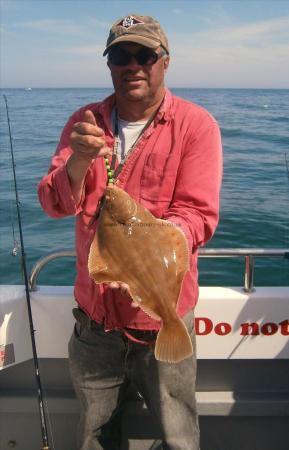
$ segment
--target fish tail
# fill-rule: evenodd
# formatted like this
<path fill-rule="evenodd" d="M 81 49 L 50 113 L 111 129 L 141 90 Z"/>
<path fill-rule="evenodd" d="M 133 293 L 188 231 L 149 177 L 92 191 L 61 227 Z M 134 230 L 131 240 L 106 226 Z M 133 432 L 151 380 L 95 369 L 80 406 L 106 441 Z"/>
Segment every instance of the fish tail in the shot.
<path fill-rule="evenodd" d="M 191 340 L 188 332 L 182 320 L 178 317 L 175 319 L 163 324 L 158 334 L 155 347 L 155 356 L 157 360 L 165 362 L 174 363 L 179 362 L 193 354 L 193 348 Z"/>

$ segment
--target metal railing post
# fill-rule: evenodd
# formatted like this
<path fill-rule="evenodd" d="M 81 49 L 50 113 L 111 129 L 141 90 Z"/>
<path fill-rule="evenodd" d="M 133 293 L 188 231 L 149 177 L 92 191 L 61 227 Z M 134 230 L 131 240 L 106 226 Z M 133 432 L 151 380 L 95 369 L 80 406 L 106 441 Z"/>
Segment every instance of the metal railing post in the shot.
<path fill-rule="evenodd" d="M 249 293 L 254 291 L 253 283 L 254 273 L 254 256 L 252 255 L 246 255 L 245 258 L 245 264 L 244 283 L 244 291 Z"/>
<path fill-rule="evenodd" d="M 53 253 L 50 254 L 38 260 L 33 267 L 29 277 L 29 285 L 30 291 L 36 291 L 37 289 L 37 284 L 36 286 L 38 276 L 39 274 L 46 264 L 55 259 L 57 259 L 63 257 L 76 257 L 76 252 L 73 250 L 64 250 L 66 251 L 61 251 Z"/>

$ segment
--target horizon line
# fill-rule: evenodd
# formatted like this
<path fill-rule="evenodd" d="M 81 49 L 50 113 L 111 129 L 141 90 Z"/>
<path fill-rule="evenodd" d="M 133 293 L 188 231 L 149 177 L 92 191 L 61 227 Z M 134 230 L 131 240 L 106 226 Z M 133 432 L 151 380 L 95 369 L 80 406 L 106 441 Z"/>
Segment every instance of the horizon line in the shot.
<path fill-rule="evenodd" d="M 69 87 L 65 86 L 35 86 L 37 87 L 31 86 L 8 86 L 4 87 L 0 86 L 0 90 L 9 89 L 21 89 L 29 91 L 35 89 L 102 89 L 113 90 L 113 87 L 105 86 L 101 87 L 93 86 L 73 86 Z M 247 90 L 251 89 L 258 90 L 289 90 L 289 87 L 201 87 L 197 86 L 193 87 L 168 86 L 167 86 L 169 90 L 170 89 L 242 89 Z"/>

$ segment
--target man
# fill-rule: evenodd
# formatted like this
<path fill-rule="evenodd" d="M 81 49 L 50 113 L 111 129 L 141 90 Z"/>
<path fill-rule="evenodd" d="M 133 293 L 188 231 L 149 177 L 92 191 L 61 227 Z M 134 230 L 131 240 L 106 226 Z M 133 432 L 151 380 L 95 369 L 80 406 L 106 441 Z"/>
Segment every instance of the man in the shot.
<path fill-rule="evenodd" d="M 116 184 L 147 208 L 157 217 L 170 221 L 185 233 L 191 255 L 190 269 L 185 275 L 176 311 L 186 324 L 194 346 L 193 310 L 198 298 L 197 269 L 197 248 L 210 239 L 217 225 L 221 174 L 221 146 L 219 128 L 213 117 L 202 108 L 172 95 L 164 85 L 164 76 L 169 64 L 169 50 L 167 38 L 159 23 L 149 16 L 130 15 L 115 22 L 110 31 L 104 55 L 108 55 L 107 64 L 111 73 L 115 93 L 101 102 L 89 104 L 72 115 L 64 129 L 48 175 L 39 184 L 39 199 L 45 211 L 53 217 L 76 216 L 77 275 L 75 286 L 75 296 L 80 308 L 74 312 L 77 321 L 69 346 L 70 369 L 81 408 L 78 448 L 82 450 L 111 449 L 120 448 L 119 444 L 101 444 L 100 431 L 118 411 L 128 380 L 132 383 L 144 399 L 162 438 L 163 449 L 178 450 L 199 450 L 199 431 L 195 397 L 196 355 L 173 365 L 155 360 L 153 348 L 159 324 L 130 302 L 129 286 L 123 284 L 97 285 L 89 278 L 87 264 L 89 249 L 97 227 L 97 216 L 107 181 L 107 175 L 103 157 L 116 161 Z"/>

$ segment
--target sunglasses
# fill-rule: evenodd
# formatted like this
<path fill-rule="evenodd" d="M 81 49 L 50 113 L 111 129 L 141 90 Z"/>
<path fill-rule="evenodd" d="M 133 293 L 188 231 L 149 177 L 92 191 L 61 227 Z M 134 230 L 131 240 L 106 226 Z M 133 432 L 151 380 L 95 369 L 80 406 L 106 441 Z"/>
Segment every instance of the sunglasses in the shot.
<path fill-rule="evenodd" d="M 165 49 L 158 53 L 149 48 L 144 48 L 140 50 L 135 54 L 130 53 L 122 48 L 115 46 L 110 49 L 108 53 L 108 61 L 112 64 L 118 66 L 125 66 L 129 64 L 133 57 L 139 65 L 144 65 L 146 66 L 155 64 L 160 58 L 166 54 Z"/>

